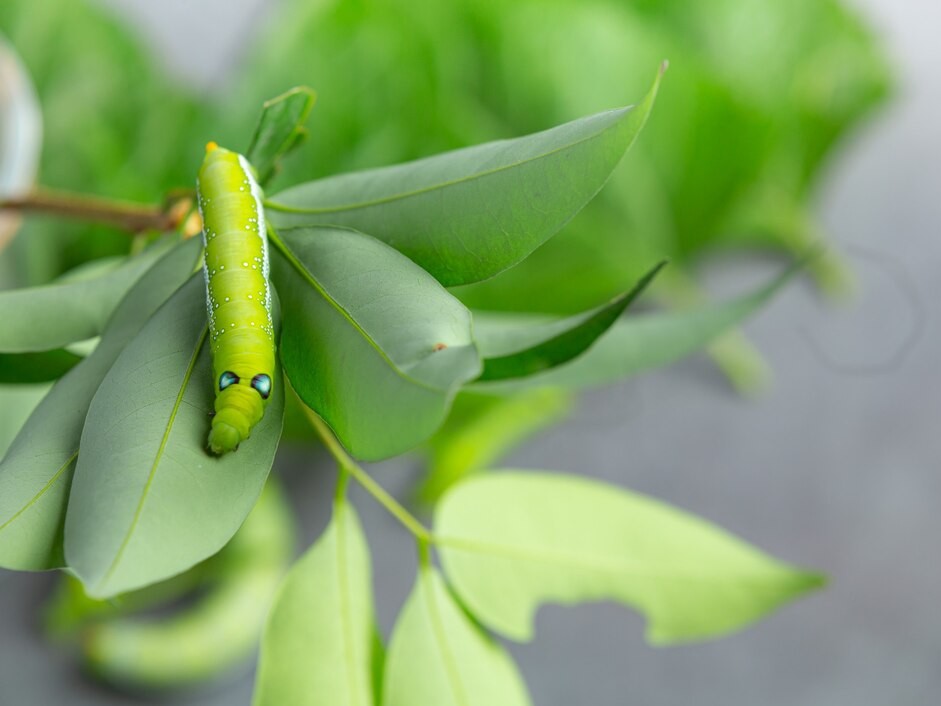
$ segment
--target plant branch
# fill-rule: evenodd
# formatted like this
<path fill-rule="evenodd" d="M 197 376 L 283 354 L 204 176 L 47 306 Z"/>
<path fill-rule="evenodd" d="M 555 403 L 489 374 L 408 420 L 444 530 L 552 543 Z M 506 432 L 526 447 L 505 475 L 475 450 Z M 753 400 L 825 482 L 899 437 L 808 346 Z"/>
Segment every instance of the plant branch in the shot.
<path fill-rule="evenodd" d="M 326 424 L 315 412 L 304 406 L 304 411 L 310 423 L 340 467 L 342 473 L 348 473 L 381 505 L 415 536 L 419 543 L 420 548 L 425 547 L 432 542 L 431 532 L 382 487 L 362 468 L 350 457 L 340 444 L 336 437 Z"/>
<path fill-rule="evenodd" d="M 103 198 L 42 188 L 38 188 L 25 196 L 0 200 L 0 211 L 7 210 L 23 213 L 38 213 L 49 214 L 71 219 L 95 222 L 114 226 L 133 234 L 149 230 L 166 231 L 177 229 L 188 216 L 193 201 L 188 194 L 172 194 L 164 204 L 158 206 Z"/>

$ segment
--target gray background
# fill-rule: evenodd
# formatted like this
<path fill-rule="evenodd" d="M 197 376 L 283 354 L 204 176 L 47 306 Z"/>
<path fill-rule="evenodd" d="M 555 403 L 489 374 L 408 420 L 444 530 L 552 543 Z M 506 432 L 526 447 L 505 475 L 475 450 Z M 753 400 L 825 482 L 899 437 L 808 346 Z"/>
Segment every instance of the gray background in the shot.
<path fill-rule="evenodd" d="M 938 48 L 941 6 L 936 0 L 857 0 L 885 40 L 894 59 L 900 83 L 895 103 L 855 137 L 835 162 L 817 212 L 854 263 L 860 280 L 860 298 L 847 308 L 823 307 L 805 285 L 792 286 L 746 328 L 776 370 L 776 385 L 763 399 L 750 403 L 732 394 L 709 364 L 698 358 L 584 397 L 575 418 L 512 455 L 510 465 L 573 471 L 609 480 L 658 497 L 713 520 L 780 557 L 825 571 L 832 578 L 829 588 L 732 637 L 696 646 L 656 649 L 644 644 L 640 617 L 610 604 L 542 610 L 534 644 L 514 648 L 538 706 L 655 704 L 746 705 L 918 705 L 938 703 L 941 684 L 941 566 L 938 543 L 941 532 L 941 375 L 941 328 L 934 304 L 941 296 L 941 52 Z M 100 689 L 82 678 L 68 656 L 45 644 L 36 631 L 36 610 L 51 583 L 48 576 L 0 573 L 0 702 L 4 704 L 136 704 L 142 700 Z M 116 10 L 136 22 L 170 69 L 203 86 L 223 76 L 250 27 L 262 18 L 271 4 L 220 0 L 109 0 Z M 414 563 L 410 540 L 370 499 L 356 493 L 372 546 L 381 625 L 387 634 L 412 582 Z M 287 450 L 279 463 L 305 513 L 305 534 L 311 539 L 325 522 L 332 470 L 325 459 Z M 743 259 L 712 268 L 708 276 L 716 293 L 734 293 L 772 272 L 770 264 Z M 247 671 L 175 702 L 189 705 L 248 704 L 252 681 Z M 374 467 L 377 477 L 392 490 L 404 490 L 418 471 L 414 460 L 404 459 Z M 213 42 L 206 42 L 205 27 L 211 23 Z M 914 329 L 919 340 L 905 344 Z"/>

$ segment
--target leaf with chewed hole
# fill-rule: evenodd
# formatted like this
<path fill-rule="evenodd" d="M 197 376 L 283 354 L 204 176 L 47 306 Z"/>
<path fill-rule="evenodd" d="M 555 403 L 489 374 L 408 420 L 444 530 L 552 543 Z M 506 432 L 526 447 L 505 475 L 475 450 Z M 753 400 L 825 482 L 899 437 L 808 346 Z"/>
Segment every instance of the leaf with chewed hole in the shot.
<path fill-rule="evenodd" d="M 467 608 L 485 625 L 515 640 L 530 640 L 536 608 L 546 603 L 570 604 L 611 599 L 641 611 L 648 619 L 648 638 L 655 643 L 673 643 L 708 638 L 737 630 L 823 583 L 819 575 L 802 571 L 770 557 L 712 524 L 655 500 L 613 486 L 575 476 L 519 471 L 500 471 L 466 481 L 452 489 L 437 507 L 435 531 L 445 573 Z"/>

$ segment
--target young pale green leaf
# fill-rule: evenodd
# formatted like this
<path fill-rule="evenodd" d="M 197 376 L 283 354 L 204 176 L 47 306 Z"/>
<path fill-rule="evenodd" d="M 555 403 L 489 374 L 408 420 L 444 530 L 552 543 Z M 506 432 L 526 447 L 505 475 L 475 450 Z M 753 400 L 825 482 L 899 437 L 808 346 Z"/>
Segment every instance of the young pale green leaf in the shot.
<path fill-rule="evenodd" d="M 488 395 L 467 391 L 458 395 L 448 420 L 428 443 L 429 457 L 426 474 L 418 490 L 418 498 L 427 505 L 436 502 L 450 487 L 469 475 L 492 466 L 509 451 L 538 433 L 565 418 L 573 408 L 575 395 L 572 391 L 558 388 L 535 388 L 505 395 Z"/>
<path fill-rule="evenodd" d="M 369 234 L 398 249 L 448 287 L 479 281 L 515 265 L 552 236 L 596 195 L 644 125 L 655 101 L 661 74 L 640 105 L 601 113 L 526 137 L 480 145 L 397 166 L 337 176 L 300 185 L 274 195 L 267 205 L 267 217 L 278 227 L 318 224 L 348 226 Z"/>
<path fill-rule="evenodd" d="M 651 369 L 672 363 L 700 349 L 726 330 L 739 324 L 762 308 L 792 278 L 793 269 L 758 290 L 735 299 L 693 310 L 648 314 L 624 319 L 618 322 L 583 355 L 566 364 L 522 379 L 474 383 L 473 390 L 504 393 L 532 387 L 553 386 L 579 389 L 605 385 Z M 518 330 L 528 323 L 546 322 L 544 317 L 510 314 L 474 314 L 475 336 L 482 350 L 487 350 L 495 342 L 504 341 L 510 331 Z"/>
<path fill-rule="evenodd" d="M 500 645 L 470 620 L 453 598 L 436 570 L 427 567 L 420 570 L 414 589 L 402 611 L 394 631 L 389 648 L 384 679 L 382 706 L 525 706 L 530 703 L 526 688 L 511 658 Z"/>
<path fill-rule="evenodd" d="M 53 349 L 55 350 L 16 354 L 0 353 L 0 383 L 25 384 L 48 382 L 58 379 L 82 361 L 83 357 L 65 349 Z"/>
<path fill-rule="evenodd" d="M 376 702 L 373 690 L 375 629 L 369 552 L 367 542 L 354 508 L 342 500 L 335 504 L 334 518 L 322 537 L 293 567 L 278 593 L 263 639 L 253 706 L 371 706 Z"/>
<path fill-rule="evenodd" d="M 444 570 L 463 602 L 485 625 L 515 640 L 531 639 L 534 614 L 539 605 L 549 602 L 566 604 L 614 599 L 640 611 L 649 619 L 648 638 L 656 644 L 704 639 L 738 629 L 823 583 L 820 576 L 800 571 L 773 559 L 713 525 L 654 500 L 612 486 L 573 476 L 506 471 L 471 479 L 455 487 L 442 501 L 436 514 L 436 529 Z"/>
<path fill-rule="evenodd" d="M 192 272 L 200 252 L 200 243 L 193 239 L 173 249 L 146 272 L 128 293 L 115 311 L 98 346 L 92 354 L 59 380 L 30 416 L 0 464 L 0 566 L 22 570 L 43 570 L 62 566 L 61 530 L 84 422 L 90 403 L 99 385 L 123 349 L 140 329 L 148 317 Z"/>
<path fill-rule="evenodd" d="M 98 389 L 88 411 L 65 524 L 66 561 L 93 597 L 108 597 L 174 576 L 216 552 L 232 537 L 253 506 L 267 478 L 281 434 L 284 396 L 282 380 L 278 376 L 264 418 L 237 451 L 213 458 L 205 449 L 214 400 L 203 274 L 197 273 L 158 310 L 119 356 Z"/>
<path fill-rule="evenodd" d="M 259 182 L 263 185 L 272 178 L 277 171 L 281 159 L 300 144 L 306 134 L 304 125 L 316 100 L 316 94 L 309 87 L 296 87 L 266 102 L 246 156 L 258 173 Z"/>
<path fill-rule="evenodd" d="M 0 292 L 0 308 L 4 313 L 0 328 L 0 352 L 19 353 L 50 350 L 98 336 L 103 330 L 115 308 L 129 289 L 166 249 L 154 248 L 138 256 L 128 259 L 126 263 L 95 278 Z"/>
<path fill-rule="evenodd" d="M 546 322 L 516 329 L 507 328 L 492 332 L 480 348 L 485 365 L 479 381 L 491 381 L 527 377 L 553 368 L 572 360 L 585 352 L 614 324 L 627 308 L 646 288 L 666 263 L 660 263 L 643 277 L 633 289 L 617 297 L 610 302 L 592 310 L 556 321 Z"/>
<path fill-rule="evenodd" d="M 280 349 L 286 374 L 299 397 L 328 423 L 343 444 L 357 457 L 374 460 L 403 453 L 431 436 L 444 420 L 456 388 L 479 375 L 480 362 L 471 334 L 471 320 L 468 310 L 427 273 L 394 249 L 367 235 L 343 229 L 314 227 L 288 230 L 273 240 L 278 250 L 273 257 L 273 273 L 281 299 L 285 324 Z"/>

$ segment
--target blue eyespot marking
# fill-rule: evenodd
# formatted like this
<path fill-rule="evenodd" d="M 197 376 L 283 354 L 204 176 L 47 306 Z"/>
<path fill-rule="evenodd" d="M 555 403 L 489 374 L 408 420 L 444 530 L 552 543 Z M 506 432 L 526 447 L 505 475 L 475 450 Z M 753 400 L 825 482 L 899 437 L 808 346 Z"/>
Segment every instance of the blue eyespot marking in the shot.
<path fill-rule="evenodd" d="M 219 390 L 221 391 L 234 384 L 239 384 L 240 378 L 236 374 L 230 371 L 226 371 L 220 376 L 219 385 Z"/>
<path fill-rule="evenodd" d="M 272 385 L 271 378 L 266 374 L 259 374 L 254 376 L 251 382 L 251 387 L 257 390 L 263 399 L 268 399 L 271 392 Z"/>

